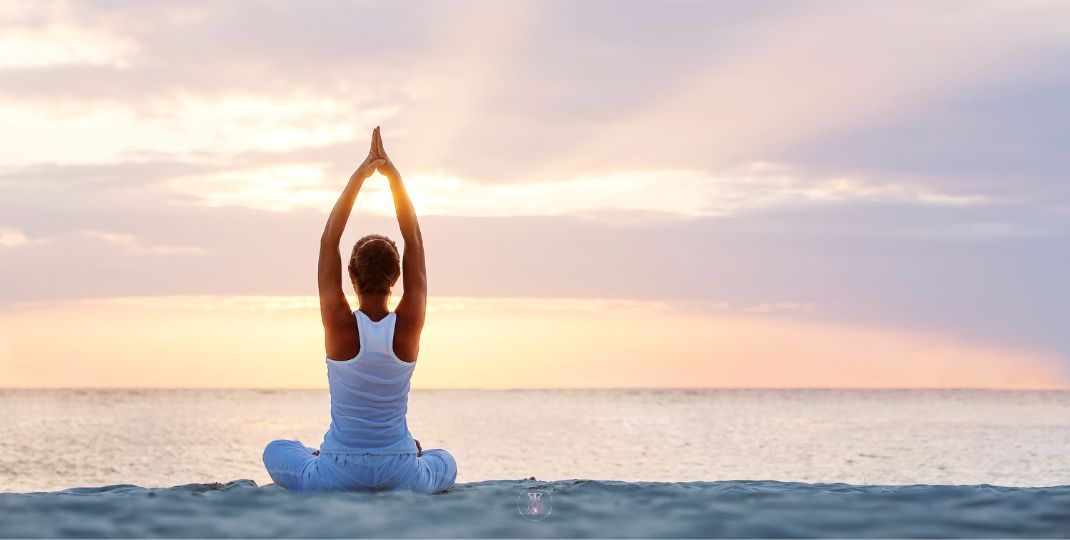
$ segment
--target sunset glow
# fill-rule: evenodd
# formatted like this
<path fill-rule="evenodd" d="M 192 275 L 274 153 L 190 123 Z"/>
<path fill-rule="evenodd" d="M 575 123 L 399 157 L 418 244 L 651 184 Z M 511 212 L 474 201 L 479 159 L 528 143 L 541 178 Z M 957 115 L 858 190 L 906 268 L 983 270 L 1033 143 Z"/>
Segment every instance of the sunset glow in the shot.
<path fill-rule="evenodd" d="M 676 306 L 663 303 L 606 300 L 437 298 L 431 301 L 423 351 L 414 384 L 417 388 L 630 388 L 638 381 L 651 388 L 872 388 L 994 388 L 1049 389 L 1065 386 L 1056 358 L 1037 351 L 982 347 L 927 334 L 791 319 L 774 307 Z M 23 306 L 0 319 L 0 375 L 13 387 L 113 387 L 318 388 L 323 386 L 322 336 L 316 297 L 249 297 L 182 296 L 117 298 L 109 300 Z M 65 340 L 48 339 L 56 324 L 70 329 Z"/>

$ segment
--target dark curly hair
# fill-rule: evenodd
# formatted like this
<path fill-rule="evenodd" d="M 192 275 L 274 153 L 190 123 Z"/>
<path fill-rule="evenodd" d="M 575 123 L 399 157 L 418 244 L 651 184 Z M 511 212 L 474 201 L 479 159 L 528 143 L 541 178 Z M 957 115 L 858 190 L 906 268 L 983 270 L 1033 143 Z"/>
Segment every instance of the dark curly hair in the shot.
<path fill-rule="evenodd" d="M 395 242 L 383 235 L 371 234 L 361 238 L 354 246 L 348 268 L 351 278 L 355 282 L 358 293 L 371 295 L 380 294 L 389 294 L 395 277 L 400 271 L 400 256 Z"/>

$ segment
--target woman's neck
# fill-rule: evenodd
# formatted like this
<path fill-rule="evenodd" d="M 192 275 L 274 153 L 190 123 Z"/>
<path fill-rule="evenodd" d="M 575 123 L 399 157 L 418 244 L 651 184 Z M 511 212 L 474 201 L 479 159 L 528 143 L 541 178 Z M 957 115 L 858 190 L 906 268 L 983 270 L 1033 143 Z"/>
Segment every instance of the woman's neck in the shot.
<path fill-rule="evenodd" d="M 358 295 L 359 307 L 358 309 L 373 320 L 380 320 L 389 314 L 388 301 L 389 295 Z"/>

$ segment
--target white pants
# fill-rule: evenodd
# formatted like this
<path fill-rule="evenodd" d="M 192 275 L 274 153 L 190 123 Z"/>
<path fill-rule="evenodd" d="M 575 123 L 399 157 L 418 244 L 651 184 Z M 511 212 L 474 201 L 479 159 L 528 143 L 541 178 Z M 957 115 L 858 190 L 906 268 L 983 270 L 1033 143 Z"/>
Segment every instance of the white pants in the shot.
<path fill-rule="evenodd" d="M 410 454 L 379 455 L 375 454 L 313 454 L 314 449 L 292 440 L 276 440 L 268 444 L 263 453 L 263 460 L 268 473 L 275 483 L 290 490 L 317 491 L 366 491 L 394 489 L 415 491 L 429 494 L 444 491 L 454 484 L 457 472 L 457 463 L 450 453 L 442 449 L 431 449 L 423 451 L 422 455 Z"/>

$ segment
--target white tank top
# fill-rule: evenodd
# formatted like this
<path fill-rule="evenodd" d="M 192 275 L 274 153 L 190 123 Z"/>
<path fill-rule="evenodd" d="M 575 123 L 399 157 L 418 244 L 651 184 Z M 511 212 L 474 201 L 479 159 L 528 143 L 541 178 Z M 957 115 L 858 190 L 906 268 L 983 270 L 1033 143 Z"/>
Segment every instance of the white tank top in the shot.
<path fill-rule="evenodd" d="M 415 442 L 407 426 L 407 400 L 415 362 L 404 362 L 393 353 L 393 341 L 396 315 L 393 311 L 377 323 L 358 310 L 354 313 L 357 323 L 360 350 L 354 358 L 344 361 L 326 360 L 331 402 L 331 423 L 320 449 L 321 453 L 402 454 L 417 453 Z"/>

